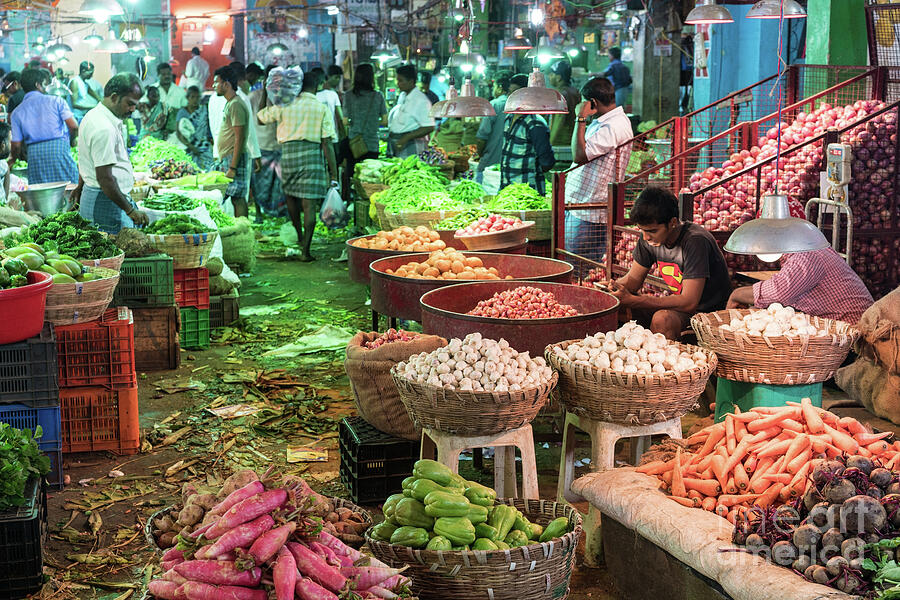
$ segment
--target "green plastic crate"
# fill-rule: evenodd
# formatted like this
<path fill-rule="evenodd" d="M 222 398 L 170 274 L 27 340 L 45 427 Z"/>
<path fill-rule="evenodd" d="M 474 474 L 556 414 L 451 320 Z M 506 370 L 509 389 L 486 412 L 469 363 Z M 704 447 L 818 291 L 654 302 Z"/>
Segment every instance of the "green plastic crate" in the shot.
<path fill-rule="evenodd" d="M 126 258 L 121 267 L 119 281 L 114 293 L 112 306 L 126 306 L 132 308 L 166 306 L 174 304 L 174 281 L 173 258 L 164 254 L 138 258 Z"/>
<path fill-rule="evenodd" d="M 785 406 L 788 401 L 800 402 L 804 398 L 810 398 L 814 406 L 821 407 L 823 383 L 804 385 L 773 385 L 738 382 L 725 379 L 720 377 L 717 381 L 715 421 L 719 422 L 723 420 L 726 414 L 733 413 L 736 405 L 743 413 L 757 406 Z"/>
<path fill-rule="evenodd" d="M 205 349 L 210 347 L 210 313 L 209 309 L 199 309 L 188 307 L 180 308 L 181 320 L 180 339 L 181 347 L 187 349 Z"/>

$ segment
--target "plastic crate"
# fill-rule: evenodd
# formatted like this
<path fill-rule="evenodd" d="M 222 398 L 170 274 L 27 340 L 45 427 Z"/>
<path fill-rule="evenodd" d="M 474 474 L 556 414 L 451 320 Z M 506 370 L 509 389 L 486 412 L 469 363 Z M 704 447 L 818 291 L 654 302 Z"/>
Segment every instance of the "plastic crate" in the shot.
<path fill-rule="evenodd" d="M 61 450 L 58 446 L 55 450 L 47 449 L 42 448 L 43 453 L 50 458 L 50 471 L 45 477 L 49 487 L 56 490 L 61 490 L 64 486 L 63 459 Z"/>
<path fill-rule="evenodd" d="M 239 297 L 235 290 L 231 294 L 223 296 L 214 296 L 210 297 L 210 328 L 214 329 L 233 324 L 239 319 Z"/>
<path fill-rule="evenodd" d="M 153 256 L 138 258 L 126 258 L 120 269 L 120 278 L 113 297 L 113 304 L 131 307 L 165 306 L 174 303 L 174 291 L 173 258 L 164 254 L 153 255 Z"/>
<path fill-rule="evenodd" d="M 146 307 L 133 309 L 134 325 L 134 350 L 136 370 L 141 372 L 177 369 L 180 363 L 179 329 L 180 315 L 178 307 L 173 303 L 168 306 L 162 307 Z"/>
<path fill-rule="evenodd" d="M 0 422 L 6 423 L 17 429 L 29 429 L 34 433 L 39 425 L 42 430 L 42 436 L 37 442 L 42 449 L 59 449 L 61 440 L 61 414 L 59 405 L 51 407 L 33 408 L 23 404 L 6 404 L 0 406 Z"/>
<path fill-rule="evenodd" d="M 59 387 L 64 388 L 87 386 L 104 386 L 112 388 L 133 387 L 137 384 L 134 353 L 134 323 L 132 311 L 126 307 L 110 308 L 97 320 L 85 323 L 56 327 Z"/>
<path fill-rule="evenodd" d="M 190 269 L 174 269 L 174 293 L 175 301 L 181 308 L 190 307 L 201 309 L 210 309 L 209 278 L 209 273 L 207 267 L 199 267 Z"/>
<path fill-rule="evenodd" d="M 57 352 L 53 326 L 47 323 L 39 335 L 24 341 L 12 344 L 0 345 L 0 404 L 20 403 L 32 408 L 58 406 Z"/>
<path fill-rule="evenodd" d="M 726 415 L 734 412 L 736 407 L 740 408 L 741 412 L 746 412 L 757 406 L 770 407 L 786 406 L 788 401 L 800 402 L 804 398 L 810 398 L 813 406 L 821 407 L 823 384 L 819 383 L 804 385 L 771 385 L 732 381 L 721 377 L 717 378 L 715 422 L 720 422 L 724 420 Z"/>
<path fill-rule="evenodd" d="M 85 387 L 81 388 L 62 389 L 60 393 L 62 433 L 62 453 L 109 451 L 122 455 L 136 454 L 140 447 L 140 431 L 137 387 L 112 390 L 101 387 Z"/>
<path fill-rule="evenodd" d="M 199 309 L 187 307 L 180 309 L 181 321 L 180 339 L 181 347 L 187 349 L 205 349 L 210 347 L 210 313 L 209 309 Z"/>
<path fill-rule="evenodd" d="M 360 504 L 383 502 L 390 494 L 402 492 L 401 481 L 412 474 L 413 466 L 419 456 L 419 443 L 391 436 L 376 429 L 361 417 L 347 417 L 341 421 L 339 434 L 340 450 L 340 470 L 342 482 L 349 491 L 354 502 Z"/>
<path fill-rule="evenodd" d="M 35 477 L 26 484 L 27 504 L 0 514 L 0 600 L 17 600 L 39 591 L 43 584 L 42 561 L 42 548 L 47 529 L 47 507 L 46 490 Z"/>

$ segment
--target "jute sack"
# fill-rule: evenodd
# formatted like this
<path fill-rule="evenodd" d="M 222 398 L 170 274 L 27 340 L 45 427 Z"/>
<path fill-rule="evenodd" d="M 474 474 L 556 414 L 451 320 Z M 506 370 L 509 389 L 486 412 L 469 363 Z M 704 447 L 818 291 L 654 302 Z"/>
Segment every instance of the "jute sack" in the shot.
<path fill-rule="evenodd" d="M 220 228 L 219 232 L 222 241 L 224 262 L 238 273 L 247 273 L 252 271 L 256 262 L 256 242 L 255 235 L 248 219 L 238 218 L 234 226 Z"/>
<path fill-rule="evenodd" d="M 835 381 L 852 398 L 862 403 L 865 408 L 878 416 L 889 420 L 896 424 L 900 424 L 900 376 L 891 375 L 870 359 L 860 358 L 853 363 L 838 370 L 835 375 Z"/>
<path fill-rule="evenodd" d="M 871 345 L 878 363 L 893 375 L 900 375 L 900 287 L 876 302 L 864 312 L 859 322 L 858 327 L 865 340 Z"/>
<path fill-rule="evenodd" d="M 412 440 L 418 440 L 421 434 L 415 427 L 401 400 L 390 373 L 392 367 L 413 355 L 423 352 L 429 352 L 447 345 L 447 339 L 431 335 L 420 335 L 411 341 L 386 344 L 371 350 L 365 348 L 364 343 L 377 339 L 381 334 L 377 332 L 359 332 L 348 344 L 344 363 L 358 411 L 365 420 L 381 431 L 399 437 Z"/>

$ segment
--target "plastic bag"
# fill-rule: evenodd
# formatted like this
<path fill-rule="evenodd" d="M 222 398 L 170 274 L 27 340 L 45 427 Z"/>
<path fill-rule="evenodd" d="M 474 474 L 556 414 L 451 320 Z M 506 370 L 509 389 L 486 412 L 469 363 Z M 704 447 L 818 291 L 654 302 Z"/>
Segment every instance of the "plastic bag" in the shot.
<path fill-rule="evenodd" d="M 266 89 L 270 100 L 277 105 L 284 105 L 292 103 L 301 92 L 303 79 L 303 70 L 299 67 L 291 67 L 287 68 L 277 67 L 270 71 L 269 75 L 266 82 Z"/>
<path fill-rule="evenodd" d="M 339 228 L 345 225 L 348 219 L 348 214 L 347 207 L 342 198 L 338 188 L 332 186 L 327 193 L 320 212 L 320 217 L 323 223 L 330 229 L 334 229 Z"/>

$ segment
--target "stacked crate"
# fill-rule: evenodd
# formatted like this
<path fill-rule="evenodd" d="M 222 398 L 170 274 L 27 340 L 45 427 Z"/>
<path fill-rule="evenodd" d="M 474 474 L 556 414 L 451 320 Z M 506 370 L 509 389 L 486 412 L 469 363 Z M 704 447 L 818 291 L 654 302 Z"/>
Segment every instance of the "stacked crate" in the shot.
<path fill-rule="evenodd" d="M 161 254 L 140 258 L 126 258 L 120 270 L 120 279 L 114 295 L 113 306 L 126 306 L 132 309 L 134 321 L 135 367 L 140 372 L 176 369 L 180 363 L 179 329 L 180 319 L 179 306 L 175 303 L 173 259 L 166 255 Z"/>
<path fill-rule="evenodd" d="M 0 600 L 12 600 L 26 597 L 41 590 L 44 580 L 42 569 L 43 563 L 43 545 L 46 540 L 48 528 L 47 524 L 48 510 L 46 487 L 36 478 L 32 478 L 25 485 L 25 505 L 0 512 Z"/>
<path fill-rule="evenodd" d="M 210 310 L 209 273 L 207 267 L 199 267 L 188 269 L 174 269 L 174 291 L 175 301 L 179 308 L 181 320 L 181 346 L 187 349 L 207 349 L 210 344 Z"/>
<path fill-rule="evenodd" d="M 140 436 L 137 381 L 135 365 L 134 321 L 132 312 L 128 307 L 109 308 L 97 321 L 56 327 L 56 340 L 62 448 L 63 453 L 107 451 L 122 455 L 136 454 L 140 447 Z"/>
<path fill-rule="evenodd" d="M 33 433 L 40 427 L 43 435 L 38 441 L 39 448 L 50 458 L 51 470 L 47 477 L 48 484 L 56 488 L 63 487 L 61 423 L 56 344 L 53 326 L 46 323 L 43 329 L 37 336 L 24 341 L 0 346 L 0 421 L 18 429 L 30 429 Z"/>

